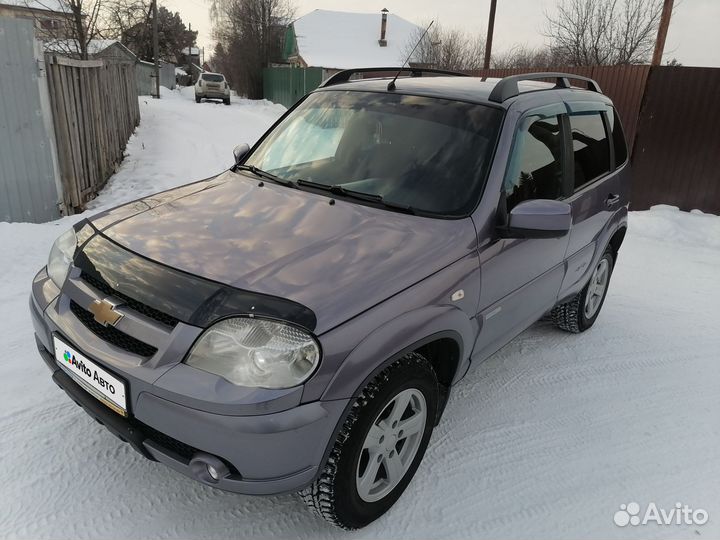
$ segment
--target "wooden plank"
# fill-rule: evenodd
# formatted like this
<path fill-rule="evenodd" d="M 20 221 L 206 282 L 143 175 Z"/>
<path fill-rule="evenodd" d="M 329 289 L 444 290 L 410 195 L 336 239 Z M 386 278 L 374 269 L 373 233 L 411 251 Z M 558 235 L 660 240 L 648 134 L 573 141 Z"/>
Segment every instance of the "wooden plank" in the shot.
<path fill-rule="evenodd" d="M 74 99 L 71 74 L 68 73 L 69 67 L 62 65 L 58 65 L 60 85 L 62 89 L 62 99 L 67 121 L 67 143 L 70 149 L 72 172 L 72 187 L 71 196 L 74 209 L 81 206 L 81 198 L 79 181 L 82 173 L 80 167 L 81 161 L 77 151 L 79 151 L 76 134 L 76 122 L 72 105 Z"/>
<path fill-rule="evenodd" d="M 55 135 L 62 188 L 62 195 L 65 208 L 72 208 L 72 158 L 68 142 L 67 120 L 65 116 L 65 111 L 62 105 L 62 91 L 58 84 L 58 67 L 49 63 L 46 63 L 48 86 L 52 111 Z"/>
<path fill-rule="evenodd" d="M 52 56 L 50 61 L 54 64 L 71 67 L 100 67 L 104 64 L 103 60 L 80 60 L 62 56 Z"/>

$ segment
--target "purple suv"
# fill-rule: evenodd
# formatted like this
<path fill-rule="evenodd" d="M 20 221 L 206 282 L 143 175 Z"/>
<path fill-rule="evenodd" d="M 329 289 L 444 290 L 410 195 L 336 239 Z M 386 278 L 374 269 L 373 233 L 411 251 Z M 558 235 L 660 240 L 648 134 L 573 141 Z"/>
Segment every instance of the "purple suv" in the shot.
<path fill-rule="evenodd" d="M 235 166 L 217 176 L 132 202 L 84 220 L 56 240 L 47 265 L 34 278 L 30 303 L 38 347 L 56 382 L 85 411 L 144 456 L 209 485 L 245 495 L 296 492 L 324 518 L 345 529 L 361 528 L 387 511 L 407 487 L 440 420 L 451 389 L 474 363 L 479 363 L 547 313 L 564 331 L 581 332 L 592 326 L 599 314 L 627 224 L 629 173 L 627 150 L 617 113 L 594 81 L 573 75 L 549 73 L 509 77 L 495 82 L 410 68 L 410 77 L 349 80 L 359 70 L 339 72 L 290 110 L 252 147 L 238 146 Z M 569 86 L 568 78 L 584 80 L 587 90 Z"/>

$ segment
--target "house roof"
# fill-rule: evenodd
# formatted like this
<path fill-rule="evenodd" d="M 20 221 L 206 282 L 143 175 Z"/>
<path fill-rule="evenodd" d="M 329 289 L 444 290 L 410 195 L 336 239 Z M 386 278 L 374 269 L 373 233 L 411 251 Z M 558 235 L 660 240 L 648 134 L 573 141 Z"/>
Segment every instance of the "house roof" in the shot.
<path fill-rule="evenodd" d="M 69 13 L 70 11 L 68 4 L 62 0 L 0 0 L 0 5 L 7 5 L 24 8 L 64 13 Z"/>
<path fill-rule="evenodd" d="M 44 45 L 45 51 L 50 52 L 56 52 L 79 51 L 79 45 L 77 40 L 71 39 L 56 39 L 46 41 Z M 88 54 L 93 55 L 101 52 L 116 43 L 117 43 L 124 47 L 118 40 L 106 39 L 93 39 L 88 42 L 87 46 Z"/>
<path fill-rule="evenodd" d="M 408 44 L 422 29 L 416 25 L 394 14 L 388 14 L 386 36 L 387 46 L 381 48 L 379 44 L 381 25 L 381 13 L 357 13 L 323 10 L 317 9 L 296 20 L 293 24 L 299 54 L 308 66 L 341 69 L 399 65 L 404 61 L 407 54 Z"/>
<path fill-rule="evenodd" d="M 93 39 L 88 42 L 87 47 L 88 54 L 92 57 L 97 56 L 107 56 L 100 53 L 102 53 L 111 47 L 115 47 L 124 53 L 124 56 L 133 61 L 137 59 L 136 55 L 118 40 L 112 39 Z M 79 53 L 80 49 L 78 41 L 73 39 L 57 39 L 44 41 L 44 51 L 49 52 L 67 54 Z"/>

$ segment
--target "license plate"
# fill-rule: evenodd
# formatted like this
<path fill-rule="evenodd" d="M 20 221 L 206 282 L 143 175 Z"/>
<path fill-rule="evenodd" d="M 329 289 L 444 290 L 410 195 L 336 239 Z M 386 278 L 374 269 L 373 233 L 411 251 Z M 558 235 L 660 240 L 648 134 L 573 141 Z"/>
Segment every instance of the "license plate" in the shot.
<path fill-rule="evenodd" d="M 61 340 L 54 336 L 55 361 L 79 384 L 97 399 L 122 416 L 127 416 L 126 395 L 125 383 Z"/>

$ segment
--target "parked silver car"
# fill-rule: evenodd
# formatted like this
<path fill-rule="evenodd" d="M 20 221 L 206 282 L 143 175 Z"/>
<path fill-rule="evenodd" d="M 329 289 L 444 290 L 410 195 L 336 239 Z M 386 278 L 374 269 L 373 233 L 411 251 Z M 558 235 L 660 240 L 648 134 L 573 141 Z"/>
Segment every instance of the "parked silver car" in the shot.
<path fill-rule="evenodd" d="M 199 77 L 195 85 L 195 99 L 196 103 L 200 103 L 204 99 L 221 99 L 226 105 L 230 105 L 230 88 L 228 83 L 223 74 L 217 73 L 204 72 Z"/>
<path fill-rule="evenodd" d="M 571 87 L 565 74 L 511 76 L 497 83 L 464 76 L 425 77 L 429 70 L 411 69 L 413 78 L 350 80 L 355 71 L 339 72 L 285 114 L 253 147 L 239 145 L 234 166 L 220 175 L 132 202 L 84 220 L 56 240 L 47 265 L 34 277 L 30 306 L 39 350 L 57 384 L 90 415 L 145 456 L 212 487 L 247 494 L 272 494 L 296 491 L 325 519 L 348 530 L 365 526 L 388 510 L 412 481 L 453 387 L 472 366 L 479 364 L 546 313 L 566 332 L 584 332 L 597 321 L 626 230 L 630 171 L 624 134 L 612 103 L 589 78 L 586 89 Z M 554 79 L 555 84 L 523 80 Z"/>

